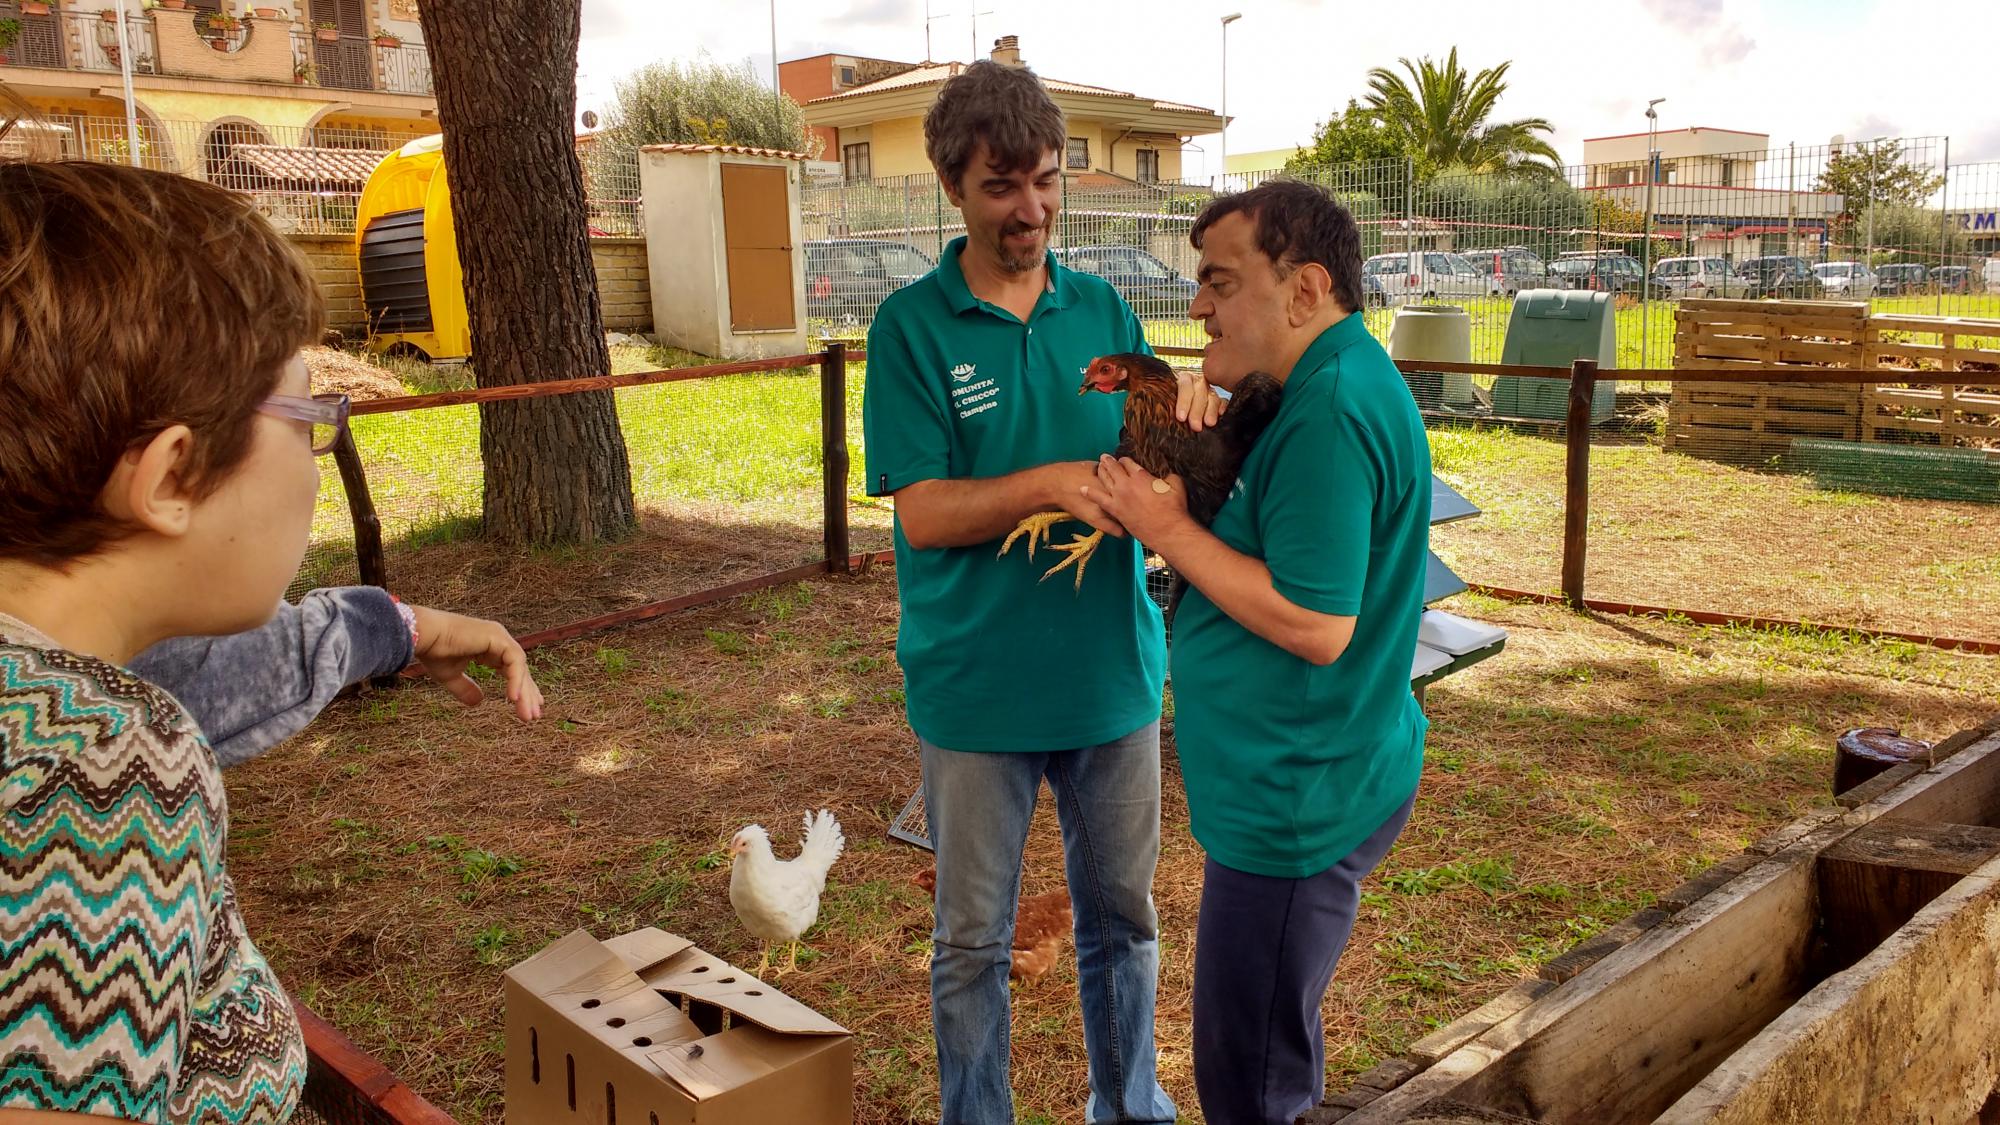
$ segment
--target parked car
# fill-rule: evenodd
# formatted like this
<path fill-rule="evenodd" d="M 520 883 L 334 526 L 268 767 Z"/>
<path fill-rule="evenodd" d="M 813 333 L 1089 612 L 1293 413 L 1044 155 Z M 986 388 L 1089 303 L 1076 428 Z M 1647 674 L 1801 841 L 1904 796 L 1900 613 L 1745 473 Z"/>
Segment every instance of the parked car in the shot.
<path fill-rule="evenodd" d="M 1058 259 L 1069 268 L 1108 280 L 1141 319 L 1185 319 L 1198 284 L 1192 279 L 1184 277 L 1149 253 L 1135 246 L 1100 246 L 1065 247 L 1056 251 Z"/>
<path fill-rule="evenodd" d="M 1819 278 L 1827 296 L 1865 299 L 1874 295 L 1876 288 L 1876 275 L 1865 263 L 1848 261 L 1819 263 L 1812 270 Z"/>
<path fill-rule="evenodd" d="M 1424 250 L 1413 255 L 1406 253 L 1381 254 L 1368 258 L 1364 264 L 1364 275 L 1375 277 L 1390 301 L 1406 303 L 1415 299 L 1455 298 L 1473 298 L 1487 295 L 1489 291 L 1488 279 L 1479 272 L 1467 258 L 1455 253 Z"/>
<path fill-rule="evenodd" d="M 1816 299 L 1824 296 L 1825 288 L 1806 260 L 1800 257 L 1785 255 L 1767 255 L 1745 260 L 1737 266 L 1736 276 L 1744 284 L 1745 296 L 1756 298 L 1774 297 L 1798 299 Z"/>
<path fill-rule="evenodd" d="M 1736 282 L 1725 259 L 1718 257 L 1689 256 L 1664 259 L 1655 264 L 1654 278 L 1675 297 L 1724 297 L 1736 295 L 1741 289 L 1741 284 Z"/>
<path fill-rule="evenodd" d="M 1930 275 L 1930 281 L 1939 292 L 1946 293 L 1965 294 L 1977 291 L 1974 271 L 1968 267 L 1958 266 L 1949 266 L 1933 270 Z"/>
<path fill-rule="evenodd" d="M 1565 252 L 1552 267 L 1553 275 L 1562 279 L 1562 288 L 1585 289 L 1630 295 L 1636 298 L 1642 294 L 1649 299 L 1666 299 L 1673 295 L 1671 289 L 1658 278 L 1646 278 L 1642 264 L 1636 258 L 1621 252 Z"/>
<path fill-rule="evenodd" d="M 1489 279 L 1489 292 L 1493 295 L 1513 296 L 1523 289 L 1546 287 L 1549 283 L 1549 266 L 1538 256 L 1522 246 L 1509 246 L 1487 251 L 1467 252 L 1466 256 L 1480 273 Z"/>
<path fill-rule="evenodd" d="M 904 243 L 887 240 L 861 239 L 833 239 L 805 243 L 807 317 L 852 324 L 873 316 L 874 310 L 888 294 L 928 274 L 936 265 L 928 255 Z"/>
<path fill-rule="evenodd" d="M 1382 308 L 1387 306 L 1388 300 L 1386 291 L 1377 277 L 1364 273 L 1363 277 L 1364 303 L 1367 308 Z"/>
<path fill-rule="evenodd" d="M 1922 264 L 1912 263 L 1902 263 L 1882 266 L 1877 271 L 1876 295 L 1901 295 L 1925 292 L 1929 283 L 1928 272 Z"/>

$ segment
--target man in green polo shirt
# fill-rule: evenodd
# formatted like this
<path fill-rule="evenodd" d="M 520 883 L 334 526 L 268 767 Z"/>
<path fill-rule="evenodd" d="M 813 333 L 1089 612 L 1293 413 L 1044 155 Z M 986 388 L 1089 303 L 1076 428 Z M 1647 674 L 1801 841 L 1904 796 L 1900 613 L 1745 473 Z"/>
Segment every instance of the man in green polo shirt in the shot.
<path fill-rule="evenodd" d="M 868 491 L 895 497 L 895 547 L 901 615 L 897 653 L 905 678 L 908 717 L 920 741 L 928 827 L 937 859 L 932 997 L 943 1123 L 959 1125 L 1011 1122 L 1008 974 L 1025 839 L 1043 780 L 1055 793 L 1074 908 L 1079 987 L 1090 1082 L 1088 1122 L 1174 1122 L 1176 1109 L 1157 1081 L 1153 1027 L 1158 923 L 1150 891 L 1159 845 L 1159 722 L 1164 662 L 1161 616 L 1144 592 L 1142 556 L 1133 540 L 1080 492 L 1120 432 L 1122 397 L 1076 394 L 1083 371 L 1097 355 L 1147 350 L 1137 319 L 1106 282 L 1061 268 L 1048 245 L 1061 196 L 1064 118 L 1029 70 L 980 61 L 944 85 L 925 121 L 927 152 L 968 233 L 947 246 L 935 271 L 883 301 L 870 330 L 864 415 Z M 999 554 L 1000 540 L 1028 514 L 1059 511 L 1107 533 L 1085 581 L 1039 581 L 1052 559 Z M 1207 391 L 1184 386 L 1185 403 Z"/>
<path fill-rule="evenodd" d="M 1359 882 L 1386 854 L 1413 808 L 1426 723 L 1408 684 L 1422 604 L 1430 503 L 1429 449 L 1421 417 L 1400 374 L 1363 324 L 1360 237 L 1350 214 L 1311 185 L 1280 180 L 1212 203 L 1193 226 L 1201 286 L 1189 312 L 1207 328 L 1204 375 L 1225 390 L 1256 370 L 1284 383 L 1282 407 L 1243 465 L 1237 487 L 1207 530 L 1190 520 L 1178 478 L 1163 493 L 1137 464 L 1106 459 L 1087 494 L 1191 583 L 1174 622 L 1172 661 L 1178 749 L 1194 835 L 1208 853 L 1197 937 L 1193 1027 L 1196 1086 L 1209 1125 L 1289 1123 L 1320 1102 L 1324 1077 L 1321 1003 L 1354 922 Z"/>

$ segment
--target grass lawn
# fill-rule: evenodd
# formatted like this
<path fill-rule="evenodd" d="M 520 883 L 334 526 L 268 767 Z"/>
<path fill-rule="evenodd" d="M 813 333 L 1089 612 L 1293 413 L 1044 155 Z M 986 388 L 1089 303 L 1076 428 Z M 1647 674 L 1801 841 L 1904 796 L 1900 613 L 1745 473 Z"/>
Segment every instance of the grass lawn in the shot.
<path fill-rule="evenodd" d="M 231 867 L 252 932 L 288 987 L 463 1122 L 502 1120 L 502 970 L 579 926 L 602 936 L 659 924 L 743 965 L 756 955 L 728 908 L 723 844 L 742 823 L 762 822 L 790 849 L 803 811 L 826 804 L 840 815 L 852 847 L 834 872 L 799 972 L 775 983 L 857 1032 L 857 1120 L 870 1125 L 935 1120 L 935 1082 L 926 1014 L 930 908 L 910 878 L 928 858 L 883 836 L 919 776 L 901 705 L 892 574 L 796 585 L 533 655 L 550 704 L 543 724 L 524 729 L 494 706 L 469 713 L 427 686 L 366 695 L 338 704 L 301 737 L 231 776 Z M 1450 608 L 1509 629 L 1507 651 L 1432 689 L 1426 771 L 1415 818 L 1365 894 L 1356 933 L 1326 1006 L 1330 1085 L 1339 1084 L 1773 827 L 1826 800 L 1833 738 L 1852 725 L 1889 725 L 1934 740 L 1983 716 L 2000 690 L 2000 661 L 1809 632 L 1774 634 L 1615 618 L 1461 596 Z M 1165 841 L 1156 885 L 1165 945 L 1158 1020 L 1162 1077 L 1190 1119 L 1197 1119 L 1188 1056 L 1192 949 L 1202 856 L 1189 837 L 1179 774 L 1169 753 L 1164 789 Z M 1077 1121 L 1086 1079 L 1069 954 L 1055 971 L 1014 997 L 1014 1071 L 1023 1122 Z M 526 618 L 560 588 L 594 586 L 602 558 L 543 559 L 528 581 L 478 588 L 486 611 Z M 1057 830 L 1046 808 L 1033 826 L 1025 882 L 1031 894 L 1061 882 Z M 414 568 L 412 597 L 427 598 L 459 581 L 441 569 Z M 512 561 L 461 559 L 499 572 Z"/>

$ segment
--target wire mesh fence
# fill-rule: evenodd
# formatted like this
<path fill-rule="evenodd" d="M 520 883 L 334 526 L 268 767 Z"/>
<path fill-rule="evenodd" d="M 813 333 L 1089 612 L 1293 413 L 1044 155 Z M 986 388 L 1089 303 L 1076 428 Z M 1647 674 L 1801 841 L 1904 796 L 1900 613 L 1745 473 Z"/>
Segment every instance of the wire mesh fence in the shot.
<path fill-rule="evenodd" d="M 640 519 L 632 538 L 585 552 L 498 549 L 481 537 L 486 478 L 481 449 L 480 404 L 401 408 L 394 399 L 362 405 L 350 424 L 380 531 L 390 585 L 406 596 L 468 613 L 534 602 L 532 614 L 506 622 L 520 632 L 543 629 L 814 563 L 825 558 L 822 387 L 817 367 L 704 377 L 613 390 Z M 291 596 L 319 586 L 359 582 L 355 522 L 347 489 L 330 464 L 323 474 L 311 541 Z M 889 510 L 859 493 L 858 483 L 848 501 L 852 550 L 868 553 L 890 547 Z M 861 383 L 858 364 L 848 383 L 844 432 L 853 434 L 851 482 L 863 480 L 859 442 Z M 505 404 L 511 410 L 543 408 L 546 398 L 527 398 Z M 520 598 L 523 587 L 538 590 L 537 598 Z"/>
<path fill-rule="evenodd" d="M 1320 184 L 1351 209 L 1362 232 L 1368 325 L 1385 341 L 1398 311 L 1415 304 L 1449 304 L 1464 310 L 1470 322 L 1470 362 L 1502 362 L 1519 292 L 1533 288 L 1609 292 L 1616 311 L 1615 368 L 1666 367 L 1672 362 L 1676 310 L 1687 298 L 1865 299 L 1876 312 L 2000 317 L 2000 163 L 1951 164 L 1948 139 L 1923 137 L 1824 146 L 1790 146 L 1683 157 L 1571 166 L 1545 176 L 1458 173 L 1425 177 L 1403 160 L 1295 169 L 1290 175 Z M 1218 194 L 1244 190 L 1280 172 L 1230 174 L 1214 182 L 1141 182 L 1098 173 L 1067 178 L 1053 245 L 1067 265 L 1108 279 L 1139 313 L 1154 344 L 1199 345 L 1201 329 L 1185 317 L 1197 258 L 1187 239 L 1195 215 Z M 809 312 L 818 331 L 839 336 L 865 328 L 884 295 L 921 276 L 964 227 L 934 177 L 811 184 L 804 194 Z"/>

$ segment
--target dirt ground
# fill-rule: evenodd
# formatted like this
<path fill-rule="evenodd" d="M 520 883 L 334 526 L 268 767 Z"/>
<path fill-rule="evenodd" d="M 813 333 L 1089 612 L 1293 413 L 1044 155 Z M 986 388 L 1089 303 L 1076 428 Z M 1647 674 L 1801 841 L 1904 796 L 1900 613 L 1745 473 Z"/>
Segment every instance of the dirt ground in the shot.
<path fill-rule="evenodd" d="M 805 810 L 832 807 L 849 837 L 798 970 L 773 982 L 857 1032 L 857 1120 L 873 1125 L 935 1119 L 935 1083 L 927 1016 L 928 900 L 910 881 L 928 856 L 884 835 L 919 779 L 894 660 L 895 576 L 884 569 L 860 578 L 817 580 L 534 653 L 549 717 L 524 728 L 495 706 L 467 712 L 427 685 L 366 694 L 336 705 L 304 735 L 231 775 L 231 864 L 252 932 L 288 986 L 422 1092 L 466 1122 L 502 1119 L 501 971 L 577 926 L 602 936 L 658 924 L 744 965 L 757 955 L 727 906 L 726 840 L 743 823 L 765 823 L 786 855 Z M 1415 818 L 1366 891 L 1356 933 L 1325 1006 L 1333 1088 L 1767 830 L 1826 800 L 1833 738 L 1850 725 L 1885 725 L 1937 739 L 1995 709 L 2000 661 L 1811 632 L 1761 633 L 1615 618 L 1461 596 L 1449 608 L 1508 628 L 1506 652 L 1431 689 L 1426 769 Z M 1190 1120 L 1198 1120 L 1189 1065 L 1189 1000 L 1200 863 L 1169 741 L 1163 802 L 1166 828 L 1156 887 L 1164 932 L 1157 1029 L 1162 1078 Z M 1014 1085 L 1024 1123 L 1078 1120 L 1086 1082 L 1072 958 L 1015 996 Z M 537 590 L 564 588 L 561 559 L 485 593 L 477 607 L 512 621 L 546 619 Z M 1025 892 L 1052 890 L 1062 879 L 1055 818 L 1044 808 L 1029 841 Z M 465 559 L 456 574 L 487 572 Z"/>
<path fill-rule="evenodd" d="M 1663 607 L 1762 616 L 1824 625 L 2000 641 L 2000 506 L 1817 490 L 1804 477 L 1726 465 L 1635 443 L 1593 446 L 1591 456 L 1586 592 L 1592 598 Z M 1430 433 L 1436 470 L 1483 511 L 1479 517 L 1433 529 L 1433 546 L 1459 573 L 1474 583 L 1538 592 L 1555 592 L 1560 584 L 1564 482 L 1562 441 L 1504 432 L 1442 429 Z"/>

